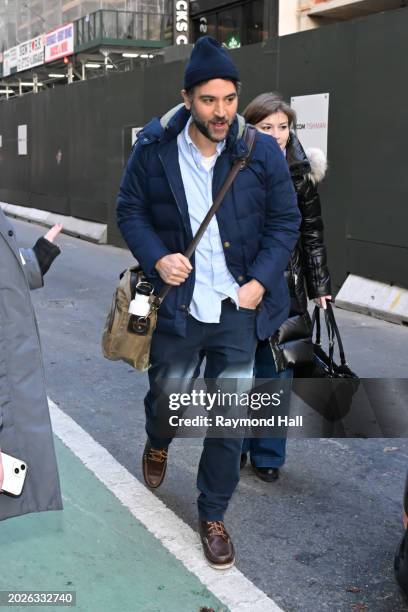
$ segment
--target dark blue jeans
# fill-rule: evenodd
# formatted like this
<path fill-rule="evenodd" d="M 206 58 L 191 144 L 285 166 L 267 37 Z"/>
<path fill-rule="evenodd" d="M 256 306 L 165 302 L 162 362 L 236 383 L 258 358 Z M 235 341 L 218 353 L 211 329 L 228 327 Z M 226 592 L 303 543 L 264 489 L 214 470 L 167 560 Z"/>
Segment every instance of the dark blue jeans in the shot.
<path fill-rule="evenodd" d="M 186 338 L 160 333 L 153 334 L 151 353 L 151 366 L 148 372 L 150 385 L 150 389 L 145 399 L 146 421 L 146 430 L 153 448 L 160 449 L 167 448 L 172 438 L 161 438 L 157 436 L 158 422 L 158 412 L 160 405 L 157 381 L 162 385 L 164 379 L 173 379 L 188 380 L 194 377 L 203 357 L 206 358 L 204 377 L 210 379 L 218 379 L 223 378 L 236 379 L 239 388 L 239 379 L 251 379 L 253 374 L 254 360 L 257 342 L 255 330 L 256 311 L 245 309 L 237 310 L 230 300 L 222 301 L 222 310 L 220 323 L 203 323 L 190 316 L 188 317 Z M 197 485 L 200 492 L 198 503 L 200 520 L 222 520 L 230 499 L 239 481 L 239 468 L 242 438 L 226 439 L 205 438 L 198 470 Z"/>
<path fill-rule="evenodd" d="M 256 467 L 260 467 L 279 468 L 284 464 L 286 452 L 286 438 L 270 437 L 272 438 L 245 438 L 242 448 L 242 452 L 250 452 L 250 457 L 252 465 Z M 289 368 L 279 373 L 277 373 L 269 344 L 268 342 L 260 342 L 256 351 L 255 362 L 255 377 L 261 379 L 289 379 L 293 378 L 293 369 Z"/>

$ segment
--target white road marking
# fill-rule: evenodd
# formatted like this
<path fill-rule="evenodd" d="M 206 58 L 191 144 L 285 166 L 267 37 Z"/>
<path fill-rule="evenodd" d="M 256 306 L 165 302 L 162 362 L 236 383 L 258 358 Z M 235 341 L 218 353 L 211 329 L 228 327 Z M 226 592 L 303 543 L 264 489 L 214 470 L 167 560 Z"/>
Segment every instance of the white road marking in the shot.
<path fill-rule="evenodd" d="M 204 558 L 198 534 L 141 483 L 102 446 L 97 442 L 70 417 L 61 410 L 53 401 L 48 399 L 54 432 L 62 441 L 82 462 L 161 543 L 222 602 L 233 612 L 283 612 L 281 608 L 261 590 L 257 587 L 236 568 L 221 571 L 215 570 L 208 566 Z"/>

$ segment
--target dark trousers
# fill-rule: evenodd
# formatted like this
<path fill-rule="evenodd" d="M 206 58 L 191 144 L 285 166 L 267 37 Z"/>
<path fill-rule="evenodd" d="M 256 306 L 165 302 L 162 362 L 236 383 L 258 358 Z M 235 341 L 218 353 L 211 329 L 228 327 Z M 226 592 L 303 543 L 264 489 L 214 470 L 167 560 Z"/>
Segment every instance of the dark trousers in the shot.
<path fill-rule="evenodd" d="M 191 380 L 205 355 L 206 361 L 204 377 L 210 379 L 226 378 L 231 379 L 241 379 L 252 379 L 255 351 L 257 342 L 255 330 L 256 311 L 245 309 L 237 309 L 230 300 L 224 300 L 222 304 L 221 318 L 219 323 L 203 323 L 188 315 L 187 337 L 183 338 L 161 333 L 153 334 L 151 353 L 151 366 L 148 372 L 150 385 L 150 389 L 145 399 L 146 421 L 146 430 L 153 448 L 160 449 L 167 448 L 172 438 L 161 438 L 157 436 L 160 404 L 158 387 L 162 387 L 161 381 L 165 379 Z M 222 520 L 230 499 L 239 481 L 239 468 L 242 438 L 207 438 L 204 441 L 203 449 L 198 469 L 197 486 L 200 492 L 198 500 L 198 512 L 201 520 Z"/>
<path fill-rule="evenodd" d="M 286 456 L 286 438 L 271 437 L 269 438 L 245 438 L 242 448 L 242 452 L 250 452 L 250 459 L 253 466 L 258 467 L 279 468 L 284 464 Z M 257 379 L 289 379 L 293 378 L 293 369 L 289 368 L 279 373 L 276 370 L 270 347 L 268 342 L 260 342 L 256 352 L 254 373 Z"/>

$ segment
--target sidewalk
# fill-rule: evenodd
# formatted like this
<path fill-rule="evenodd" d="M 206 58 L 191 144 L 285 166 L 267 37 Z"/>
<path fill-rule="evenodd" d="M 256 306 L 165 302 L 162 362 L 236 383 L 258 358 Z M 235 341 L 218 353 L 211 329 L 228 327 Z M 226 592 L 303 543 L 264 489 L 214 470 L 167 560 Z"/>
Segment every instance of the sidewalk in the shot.
<path fill-rule="evenodd" d="M 0 532 L 1 590 L 33 591 L 76 591 L 76 607 L 66 608 L 86 612 L 197 612 L 203 608 L 211 608 L 216 612 L 227 610 L 182 563 L 167 551 L 161 544 L 82 463 L 57 437 L 56 448 L 63 491 L 64 511 L 28 515 L 2 522 Z M 36 609 L 52 610 L 54 605 L 34 607 Z M 13 610 L 27 610 L 26 607 L 12 606 Z"/>

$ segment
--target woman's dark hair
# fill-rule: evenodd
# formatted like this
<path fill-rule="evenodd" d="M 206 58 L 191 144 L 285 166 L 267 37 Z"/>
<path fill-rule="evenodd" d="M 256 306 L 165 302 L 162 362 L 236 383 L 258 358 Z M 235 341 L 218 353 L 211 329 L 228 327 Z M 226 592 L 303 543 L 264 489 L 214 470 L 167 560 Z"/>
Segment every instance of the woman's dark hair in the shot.
<path fill-rule="evenodd" d="M 297 120 L 295 111 L 288 105 L 278 93 L 271 92 L 269 93 L 262 93 L 252 100 L 243 111 L 243 115 L 247 123 L 254 125 L 258 123 L 270 115 L 277 112 L 282 112 L 288 117 L 289 127 L 293 129 L 296 127 L 296 122 Z"/>

